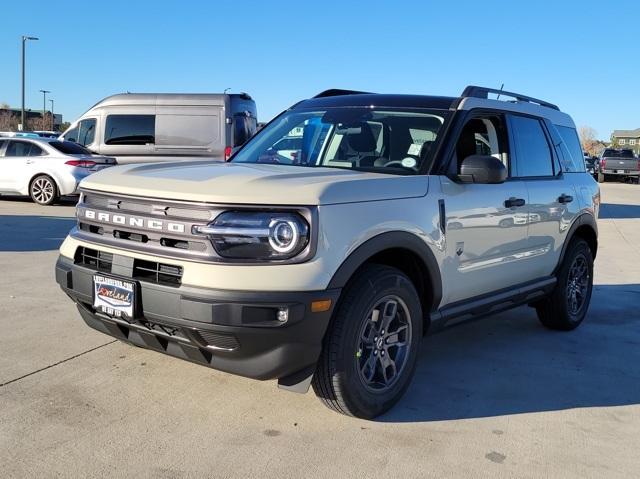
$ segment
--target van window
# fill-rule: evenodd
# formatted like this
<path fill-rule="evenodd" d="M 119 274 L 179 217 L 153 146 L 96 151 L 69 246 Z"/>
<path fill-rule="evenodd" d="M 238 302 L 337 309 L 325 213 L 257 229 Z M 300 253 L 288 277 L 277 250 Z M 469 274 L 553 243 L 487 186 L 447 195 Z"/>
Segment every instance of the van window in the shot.
<path fill-rule="evenodd" d="M 84 146 L 89 145 L 93 143 L 95 138 L 96 120 L 94 119 L 86 119 L 79 122 L 77 138 L 76 142 Z"/>
<path fill-rule="evenodd" d="M 234 127 L 233 146 L 237 147 L 242 145 L 255 134 L 257 127 L 257 119 L 243 114 L 242 114 L 240 115 L 235 115 L 233 121 Z"/>
<path fill-rule="evenodd" d="M 142 145 L 155 143 L 155 115 L 108 115 L 106 119 L 104 144 L 108 145 Z"/>
<path fill-rule="evenodd" d="M 220 143 L 221 126 L 220 123 L 220 116 L 211 114 L 205 115 L 191 113 L 187 114 L 187 110 L 183 108 L 184 114 L 157 114 L 155 125 L 155 144 L 160 146 L 180 148 L 185 146 L 192 147 L 211 148 Z"/>

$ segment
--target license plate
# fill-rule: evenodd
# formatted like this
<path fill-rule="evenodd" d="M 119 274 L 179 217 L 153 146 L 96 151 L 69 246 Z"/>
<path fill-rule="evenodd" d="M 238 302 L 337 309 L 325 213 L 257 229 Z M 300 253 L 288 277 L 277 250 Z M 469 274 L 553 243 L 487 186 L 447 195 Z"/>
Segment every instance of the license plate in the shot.
<path fill-rule="evenodd" d="M 98 311 L 113 317 L 125 317 L 134 318 L 135 283 L 107 276 L 97 274 L 93 276 L 94 292 L 94 308 Z"/>
<path fill-rule="evenodd" d="M 626 170 L 616 170 L 616 173 L 619 174 L 624 174 Z"/>

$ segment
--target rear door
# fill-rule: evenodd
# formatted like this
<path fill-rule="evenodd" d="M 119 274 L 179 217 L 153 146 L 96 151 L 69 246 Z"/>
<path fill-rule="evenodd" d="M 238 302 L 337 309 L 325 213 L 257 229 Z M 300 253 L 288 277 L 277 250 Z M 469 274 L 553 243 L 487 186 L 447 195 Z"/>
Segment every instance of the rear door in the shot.
<path fill-rule="evenodd" d="M 527 232 L 528 242 L 526 266 L 533 280 L 551 275 L 557 264 L 568 230 L 576 216 L 578 208 L 578 201 L 574 201 L 576 194 L 573 184 L 567 176 L 561 171 L 559 154 L 560 138 L 554 139 L 546 124 L 538 118 L 515 115 L 509 115 L 510 132 L 514 149 L 514 175 L 526 184 L 529 200 L 527 211 Z M 582 167 L 584 172 L 584 161 Z"/>

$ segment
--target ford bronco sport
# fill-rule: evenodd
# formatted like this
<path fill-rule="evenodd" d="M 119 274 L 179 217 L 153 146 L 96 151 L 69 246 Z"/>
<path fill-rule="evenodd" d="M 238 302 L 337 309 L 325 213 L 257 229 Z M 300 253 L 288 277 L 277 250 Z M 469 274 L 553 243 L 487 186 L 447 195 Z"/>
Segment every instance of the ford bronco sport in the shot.
<path fill-rule="evenodd" d="M 460 97 L 393 95 L 331 90 L 286 109 L 238 151 L 229 163 L 195 162 L 175 164 L 124 165 L 100 172 L 82 181 L 76 226 L 62 244 L 55 277 L 89 326 L 127 342 L 231 373 L 261 380 L 276 379 L 282 388 L 303 392 L 312 384 L 316 394 L 334 411 L 369 419 L 391 409 L 410 384 L 423 334 L 449 323 L 524 305 L 534 307 L 543 326 L 557 330 L 573 330 L 584 320 L 590 301 L 597 244 L 598 185 L 586 171 L 574 122 L 554 105 L 524 95 L 468 86 Z M 280 154 L 279 140 L 301 135 L 297 151 Z M 511 101 L 488 98 L 498 93 Z"/>

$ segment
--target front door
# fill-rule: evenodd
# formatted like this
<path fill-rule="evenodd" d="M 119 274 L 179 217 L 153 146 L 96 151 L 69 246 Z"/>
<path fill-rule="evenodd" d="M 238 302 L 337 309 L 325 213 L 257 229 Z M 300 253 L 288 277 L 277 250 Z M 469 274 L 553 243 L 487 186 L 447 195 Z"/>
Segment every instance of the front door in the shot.
<path fill-rule="evenodd" d="M 444 294 L 443 303 L 451 303 L 514 286 L 527 280 L 531 276 L 522 266 L 522 261 L 528 251 L 527 238 L 527 208 L 528 196 L 525 182 L 513 177 L 509 171 L 510 178 L 502 184 L 464 184 L 453 181 L 445 176 L 440 177 L 446 215 L 446 258 L 443 266 Z M 473 154 L 492 155 L 499 159 L 510 169 L 510 157 L 505 117 L 498 115 L 488 115 L 473 118 L 466 123 L 457 141 L 453 168 L 458 170 L 463 159 Z"/>
<path fill-rule="evenodd" d="M 30 156 L 32 143 L 25 140 L 4 140 L 4 149 L 0 148 L 0 179 L 0 190 L 10 193 L 17 193 L 25 190 L 30 177 L 29 174 L 31 170 L 30 164 L 33 160 Z M 39 147 L 36 148 L 41 151 Z"/>

